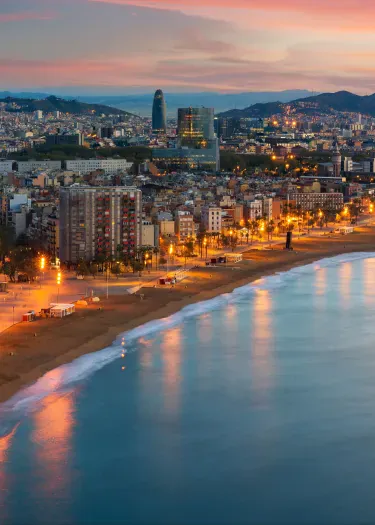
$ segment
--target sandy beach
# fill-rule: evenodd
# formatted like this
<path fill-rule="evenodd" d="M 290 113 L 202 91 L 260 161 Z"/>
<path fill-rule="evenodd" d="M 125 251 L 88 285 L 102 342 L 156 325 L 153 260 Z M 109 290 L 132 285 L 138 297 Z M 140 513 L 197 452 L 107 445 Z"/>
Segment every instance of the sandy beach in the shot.
<path fill-rule="evenodd" d="M 134 328 L 152 320 L 166 317 L 195 302 L 204 301 L 266 276 L 313 262 L 322 258 L 353 252 L 375 252 L 375 227 L 358 227 L 356 233 L 346 236 L 336 235 L 294 240 L 294 251 L 285 251 L 282 246 L 276 246 L 271 250 L 250 250 L 244 254 L 244 260 L 240 263 L 226 267 L 202 268 L 191 271 L 188 278 L 171 289 L 162 287 L 145 287 L 139 292 L 145 296 L 143 300 L 137 295 L 120 295 L 102 299 L 101 310 L 95 305 L 79 308 L 74 315 L 61 320 L 49 319 L 16 325 L 0 335 L 0 402 L 7 400 L 21 388 L 33 382 L 48 371 L 71 361 L 84 354 L 100 350 L 111 344 L 120 333 Z"/>

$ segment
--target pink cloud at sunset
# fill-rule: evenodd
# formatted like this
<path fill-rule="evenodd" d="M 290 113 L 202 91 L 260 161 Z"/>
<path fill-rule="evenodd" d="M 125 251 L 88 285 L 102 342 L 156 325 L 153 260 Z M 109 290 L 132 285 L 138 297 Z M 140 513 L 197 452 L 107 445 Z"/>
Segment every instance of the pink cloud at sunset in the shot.
<path fill-rule="evenodd" d="M 4 13 L 0 13 L 0 23 L 16 22 L 36 20 L 49 20 L 56 16 L 52 13 L 48 12 L 41 13 L 29 11 L 20 11 L 22 12 Z"/>
<path fill-rule="evenodd" d="M 375 90 L 375 81 L 372 77 L 372 67 L 375 45 L 372 22 L 375 11 L 375 2 L 367 0 L 361 1 L 361 8 L 351 0 L 293 0 L 260 2 L 251 0 L 70 0 L 0 0 L 0 89 L 71 86 L 102 86 L 127 88 L 135 90 L 139 87 L 152 90 L 156 88 L 224 91 L 300 89 L 328 90 L 347 89 L 363 93 Z"/>

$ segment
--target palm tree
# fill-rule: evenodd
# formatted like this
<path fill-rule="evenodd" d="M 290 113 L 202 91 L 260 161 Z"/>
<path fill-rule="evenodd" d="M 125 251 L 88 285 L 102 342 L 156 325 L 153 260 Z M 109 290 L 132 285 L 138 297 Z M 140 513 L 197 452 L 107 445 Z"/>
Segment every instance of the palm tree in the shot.
<path fill-rule="evenodd" d="M 251 241 L 251 245 L 253 243 L 253 239 L 254 237 L 258 232 L 259 228 L 259 224 L 258 219 L 253 219 L 250 224 Z"/>
<path fill-rule="evenodd" d="M 158 255 L 160 251 L 160 249 L 158 247 L 154 247 L 153 249 L 153 253 L 155 256 L 156 261 L 155 266 L 156 266 L 156 270 L 158 270 Z"/>
<path fill-rule="evenodd" d="M 273 234 L 275 227 L 275 223 L 273 219 L 272 219 L 268 222 L 267 226 L 268 240 L 272 240 Z"/>

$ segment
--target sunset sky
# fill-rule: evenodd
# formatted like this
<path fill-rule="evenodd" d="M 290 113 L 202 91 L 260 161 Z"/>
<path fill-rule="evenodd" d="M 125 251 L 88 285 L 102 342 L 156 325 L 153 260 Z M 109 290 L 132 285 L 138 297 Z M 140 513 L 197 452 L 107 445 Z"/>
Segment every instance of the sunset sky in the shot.
<path fill-rule="evenodd" d="M 375 13 L 375 0 L 283 0 L 126 0 L 0 0 L 0 89 L 47 89 L 51 92 L 61 87 L 69 88 L 72 93 L 106 93 L 147 92 L 159 87 L 167 91 L 216 91 L 225 92 L 294 89 L 299 88 L 320 91 L 334 91 L 345 89 L 361 94 L 375 93 L 375 33 L 373 29 Z"/>

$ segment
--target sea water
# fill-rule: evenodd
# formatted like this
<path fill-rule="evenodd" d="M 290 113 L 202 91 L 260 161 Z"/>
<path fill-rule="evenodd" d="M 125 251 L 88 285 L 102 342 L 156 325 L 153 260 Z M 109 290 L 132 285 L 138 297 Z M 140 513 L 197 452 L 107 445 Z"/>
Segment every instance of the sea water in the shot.
<path fill-rule="evenodd" d="M 187 307 L 169 318 L 152 322 L 120 336 L 111 347 L 56 369 L 0 407 L 0 523 L 5 525 L 104 524 L 154 525 L 274 524 L 297 525 L 375 523 L 374 487 L 375 481 L 375 259 L 373 254 L 352 254 L 325 260 L 259 281 L 212 300 Z"/>

